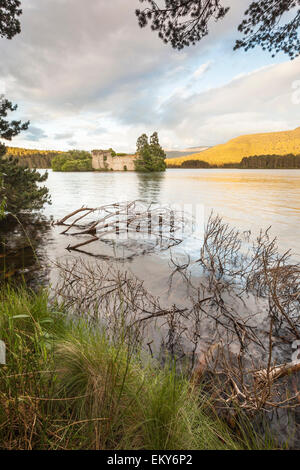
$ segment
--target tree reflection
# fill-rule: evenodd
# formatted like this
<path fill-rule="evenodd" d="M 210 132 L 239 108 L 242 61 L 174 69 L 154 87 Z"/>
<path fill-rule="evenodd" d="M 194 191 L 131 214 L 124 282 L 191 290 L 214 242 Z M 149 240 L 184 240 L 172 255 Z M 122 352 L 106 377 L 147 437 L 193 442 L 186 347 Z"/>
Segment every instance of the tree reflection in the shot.
<path fill-rule="evenodd" d="M 148 202 L 158 203 L 160 199 L 160 194 L 163 182 L 165 178 L 165 172 L 159 172 L 157 173 L 137 173 L 138 181 L 138 188 L 140 196 L 140 199 L 144 200 Z"/>
<path fill-rule="evenodd" d="M 42 268 L 43 254 L 43 247 L 48 240 L 48 233 L 50 232 L 51 222 L 44 217 L 30 214 L 22 217 L 22 222 L 10 215 L 0 222 L 0 282 L 11 280 L 16 281 L 21 277 L 29 284 L 33 286 L 40 283 L 46 274 L 45 268 Z"/>

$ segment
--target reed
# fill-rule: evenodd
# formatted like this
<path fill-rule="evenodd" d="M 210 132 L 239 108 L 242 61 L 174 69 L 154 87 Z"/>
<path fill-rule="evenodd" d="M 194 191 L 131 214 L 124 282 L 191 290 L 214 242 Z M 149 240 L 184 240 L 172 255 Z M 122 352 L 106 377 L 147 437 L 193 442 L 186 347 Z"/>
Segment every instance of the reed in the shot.
<path fill-rule="evenodd" d="M 50 302 L 47 291 L 31 292 L 24 287 L 14 288 L 7 286 L 0 290 L 0 338 L 5 342 L 7 350 L 7 364 L 0 367 L 0 449 L 208 449 L 240 449 L 244 447 L 242 440 L 234 436 L 228 427 L 212 413 L 209 403 L 201 389 L 193 387 L 188 379 L 176 373 L 174 365 L 168 364 L 163 369 L 142 351 L 131 349 L 125 343 L 111 342 L 99 324 L 93 324 L 82 318 L 72 317 L 62 308 Z"/>

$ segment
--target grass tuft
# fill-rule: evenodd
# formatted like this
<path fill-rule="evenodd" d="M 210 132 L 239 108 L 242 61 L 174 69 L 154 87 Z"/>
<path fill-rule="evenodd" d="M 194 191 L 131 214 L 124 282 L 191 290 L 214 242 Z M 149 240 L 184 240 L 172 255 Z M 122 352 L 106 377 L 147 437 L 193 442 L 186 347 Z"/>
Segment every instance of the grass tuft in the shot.
<path fill-rule="evenodd" d="M 209 403 L 202 391 L 192 386 L 188 379 L 175 373 L 175 364 L 170 364 L 163 369 L 142 352 L 130 350 L 125 342 L 113 344 L 99 325 L 92 325 L 81 318 L 73 318 L 57 306 L 50 304 L 47 291 L 43 290 L 38 293 L 31 292 L 22 287 L 18 289 L 7 286 L 0 289 L 0 338 L 5 342 L 7 350 L 7 364 L 0 367 L 0 449 L 129 449 L 241 449 L 247 447 L 244 439 L 234 436 L 228 427 L 213 414 Z"/>

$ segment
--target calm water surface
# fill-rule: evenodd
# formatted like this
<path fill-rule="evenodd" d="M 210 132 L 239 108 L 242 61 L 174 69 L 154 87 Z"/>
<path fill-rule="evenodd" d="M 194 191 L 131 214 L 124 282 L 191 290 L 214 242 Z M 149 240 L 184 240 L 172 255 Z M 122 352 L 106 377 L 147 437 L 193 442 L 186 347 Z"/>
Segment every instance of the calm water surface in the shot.
<path fill-rule="evenodd" d="M 50 170 L 47 183 L 52 197 L 52 205 L 45 208 L 45 214 L 53 216 L 57 219 L 84 205 L 95 207 L 107 203 L 128 200 L 141 199 L 163 204 L 203 204 L 206 219 L 212 210 L 220 215 L 233 226 L 242 230 L 251 230 L 255 233 L 272 225 L 272 234 L 277 237 L 280 250 L 292 249 L 299 256 L 300 247 L 300 170 L 279 170 L 193 169 L 179 170 L 167 170 L 164 174 L 153 174 L 147 175 L 128 172 L 94 173 L 54 173 Z"/>
<path fill-rule="evenodd" d="M 57 219 L 84 205 L 94 207 L 118 201 L 140 199 L 161 204 L 196 205 L 203 204 L 205 219 L 213 211 L 221 216 L 232 226 L 242 230 L 251 230 L 254 234 L 272 225 L 272 235 L 277 236 L 280 251 L 293 250 L 296 259 L 300 259 L 300 170 L 240 170 L 236 169 L 218 170 L 188 170 L 169 170 L 164 174 L 141 175 L 134 173 L 54 173 L 50 171 L 47 183 L 54 203 L 46 208 L 45 214 Z M 172 289 L 169 289 L 169 280 L 173 270 L 168 252 L 138 256 L 131 261 L 117 262 L 117 270 L 122 266 L 142 280 L 147 290 L 160 298 L 161 305 L 183 307 L 187 306 L 187 293 L 186 286 L 180 275 L 172 277 Z M 76 252 L 69 253 L 65 249 L 69 242 L 68 237 L 61 235 L 62 228 L 57 226 L 52 229 L 50 240 L 46 243 L 48 259 L 57 259 L 61 262 L 74 257 L 80 264 L 87 260 L 93 263 L 96 258 Z M 270 418 L 272 428 L 278 436 L 282 435 L 285 442 L 288 417 L 287 413 Z M 185 242 L 175 249 L 180 250 L 185 247 L 193 259 L 194 251 L 199 253 L 200 245 L 198 238 L 190 237 L 190 243 Z M 152 338 L 154 351 L 160 351 L 161 340 L 166 337 L 167 331 L 155 328 Z M 247 309 L 260 314 L 263 310 L 263 304 L 251 302 L 247 296 Z M 204 339 L 200 346 L 205 350 L 210 341 L 210 330 L 205 331 L 204 325 L 203 338 L 208 338 L 207 346 Z M 50 268 L 50 282 L 53 286 L 59 277 L 55 270 Z M 99 242 L 98 250 L 105 250 L 104 243 Z M 185 351 L 189 351 L 190 345 L 185 343 Z M 88 249 L 93 252 L 94 247 L 90 244 Z"/>

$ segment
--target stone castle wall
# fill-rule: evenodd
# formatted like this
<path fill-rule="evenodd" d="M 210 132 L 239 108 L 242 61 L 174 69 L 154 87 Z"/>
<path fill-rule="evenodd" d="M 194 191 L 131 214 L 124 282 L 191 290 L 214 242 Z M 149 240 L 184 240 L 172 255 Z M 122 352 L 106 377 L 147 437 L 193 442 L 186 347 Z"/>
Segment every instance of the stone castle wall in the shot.
<path fill-rule="evenodd" d="M 112 156 L 111 151 L 101 151 L 96 150 L 92 152 L 92 165 L 94 170 L 105 171 L 134 171 L 135 169 L 134 161 L 135 161 L 137 157 L 136 155 L 116 156 Z"/>

